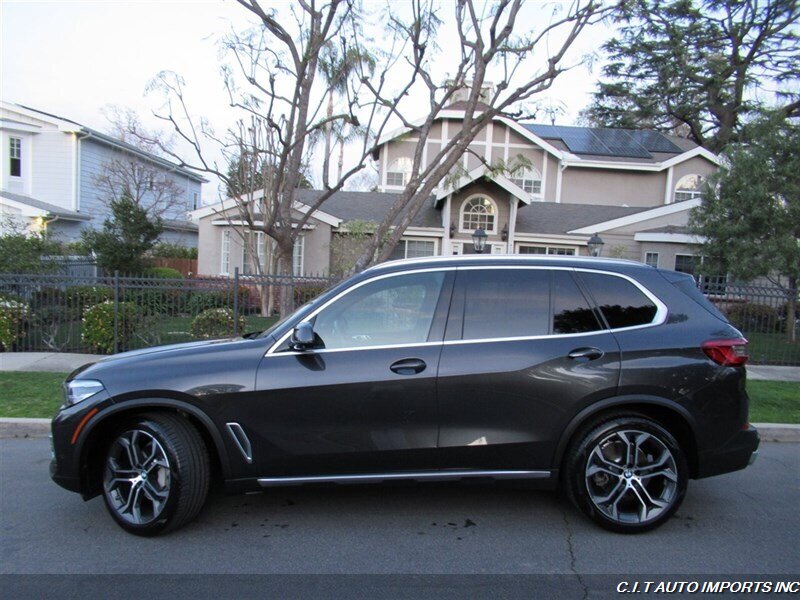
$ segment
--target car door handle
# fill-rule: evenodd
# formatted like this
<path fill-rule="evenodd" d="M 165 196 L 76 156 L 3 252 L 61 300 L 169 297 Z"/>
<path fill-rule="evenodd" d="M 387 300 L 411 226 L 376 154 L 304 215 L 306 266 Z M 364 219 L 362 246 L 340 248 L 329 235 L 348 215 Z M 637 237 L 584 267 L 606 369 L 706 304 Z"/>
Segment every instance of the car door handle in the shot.
<path fill-rule="evenodd" d="M 425 370 L 427 364 L 421 359 L 410 358 L 408 359 L 402 359 L 397 361 L 390 366 L 390 369 L 394 372 L 401 375 L 411 375 L 419 373 Z"/>
<path fill-rule="evenodd" d="M 584 358 L 590 360 L 595 360 L 601 358 L 604 354 L 604 352 L 597 348 L 591 347 L 586 348 L 579 348 L 572 351 L 567 356 L 572 359 L 579 359 Z"/>

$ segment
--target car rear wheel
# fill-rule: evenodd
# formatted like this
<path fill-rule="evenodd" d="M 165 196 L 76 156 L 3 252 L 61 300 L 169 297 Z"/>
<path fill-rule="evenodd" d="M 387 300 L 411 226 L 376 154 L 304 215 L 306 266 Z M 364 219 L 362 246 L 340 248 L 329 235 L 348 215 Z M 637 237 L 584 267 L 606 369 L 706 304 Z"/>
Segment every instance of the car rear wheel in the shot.
<path fill-rule="evenodd" d="M 578 435 L 566 459 L 566 492 L 573 503 L 592 520 L 607 529 L 622 533 L 637 533 L 651 530 L 661 525 L 677 510 L 685 495 L 688 483 L 688 470 L 684 453 L 675 438 L 660 424 L 643 416 L 619 415 L 598 421 L 588 426 Z"/>
<path fill-rule="evenodd" d="M 150 536 L 176 529 L 194 518 L 200 511 L 208 493 L 210 470 L 208 451 L 198 431 L 185 419 L 167 414 L 149 414 L 133 419 L 117 432 L 107 449 L 103 471 L 103 495 L 107 509 L 118 524 L 126 530 L 137 535 Z"/>

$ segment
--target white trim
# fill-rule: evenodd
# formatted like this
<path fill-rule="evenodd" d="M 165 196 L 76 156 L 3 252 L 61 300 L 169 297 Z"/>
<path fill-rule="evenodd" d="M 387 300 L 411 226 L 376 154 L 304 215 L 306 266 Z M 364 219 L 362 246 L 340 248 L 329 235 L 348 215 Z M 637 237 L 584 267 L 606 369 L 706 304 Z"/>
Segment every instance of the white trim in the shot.
<path fill-rule="evenodd" d="M 547 172 L 548 162 L 548 157 L 547 153 L 543 152 L 542 154 L 543 156 L 541 180 L 541 196 L 543 200 L 546 199 Z"/>
<path fill-rule="evenodd" d="M 665 205 L 633 214 L 628 216 L 602 222 L 592 225 L 566 232 L 570 234 L 582 234 L 591 235 L 598 232 L 606 231 L 638 223 L 663 216 L 685 211 L 690 210 L 700 205 L 702 200 L 696 199 L 682 202 Z"/>
<path fill-rule="evenodd" d="M 562 187 L 563 173 L 566 167 L 564 161 L 558 161 L 557 166 L 556 194 L 555 200 L 556 204 L 561 202 Z"/>
<path fill-rule="evenodd" d="M 484 157 L 487 163 L 492 164 L 493 138 L 493 122 L 489 122 L 484 130 L 486 137 L 486 141 L 484 151 Z"/>
<path fill-rule="evenodd" d="M 41 133 L 43 128 L 40 126 L 24 123 L 9 119 L 4 118 L 0 118 L 0 129 L 7 131 L 14 132 L 32 133 L 35 134 Z"/>
<path fill-rule="evenodd" d="M 562 236 L 550 236 L 546 234 L 516 233 L 515 242 L 529 243 L 533 243 L 537 244 L 541 243 L 548 244 L 559 244 L 575 246 L 588 246 L 588 238 L 583 239 L 577 238 L 570 238 Z"/>
<path fill-rule="evenodd" d="M 223 201 L 188 212 L 189 220 L 196 221 L 210 215 L 221 215 L 227 211 L 237 207 L 237 203 L 235 199 L 231 198 L 227 198 Z M 312 214 L 312 218 L 337 228 L 342 222 L 342 220 L 319 209 Z M 310 210 L 310 206 L 297 200 L 293 204 L 292 208 L 305 215 Z M 263 188 L 247 195 L 248 201 L 253 201 L 261 199 L 264 194 Z"/>
<path fill-rule="evenodd" d="M 511 254 L 514 252 L 514 248 L 516 229 L 516 223 L 518 208 L 518 202 L 512 197 L 509 202 L 510 206 L 509 216 L 508 235 L 506 245 L 506 253 Z"/>
<path fill-rule="evenodd" d="M 667 171 L 666 186 L 664 200 L 664 204 L 668 204 L 672 203 L 673 199 L 672 185 L 673 175 L 673 167 L 669 167 Z"/>
<path fill-rule="evenodd" d="M 699 146 L 695 148 L 677 155 L 663 162 L 647 163 L 610 161 L 603 161 L 595 159 L 582 159 L 575 155 L 564 161 L 567 167 L 592 168 L 659 172 L 698 156 L 703 157 L 718 166 L 721 164 L 719 157 L 702 147 Z"/>
<path fill-rule="evenodd" d="M 434 228 L 408 227 L 404 232 L 404 237 L 407 235 L 411 235 L 420 237 L 442 239 L 444 231 L 440 228 Z"/>
<path fill-rule="evenodd" d="M 692 244 L 704 244 L 708 241 L 706 237 L 682 233 L 654 232 L 640 232 L 634 234 L 634 240 L 638 242 L 652 242 L 669 243 Z"/>
<path fill-rule="evenodd" d="M 41 209 L 1 196 L 0 197 L 0 204 L 2 204 L 20 210 L 19 216 L 28 217 L 44 217 L 48 215 L 48 211 Z"/>
<path fill-rule="evenodd" d="M 542 149 L 560 159 L 564 157 L 566 154 L 556 148 L 523 126 L 510 119 L 500 116 L 498 116 L 493 119 L 502 123 L 512 129 L 523 137 L 531 141 Z"/>
<path fill-rule="evenodd" d="M 488 170 L 484 165 L 480 165 L 466 175 L 461 177 L 451 185 L 444 188 L 439 189 L 435 197 L 437 202 L 458 190 L 462 189 L 468 185 L 486 174 Z M 541 194 L 533 195 L 527 193 L 512 182 L 503 174 L 494 174 L 489 179 L 513 195 L 527 204 L 531 204 L 534 201 L 542 201 L 543 196 Z"/>
<path fill-rule="evenodd" d="M 305 270 L 305 235 L 298 235 L 293 242 L 292 257 L 292 272 L 293 276 L 298 277 L 304 276 Z M 295 269 L 295 251 L 298 247 L 299 244 L 299 274 Z"/>
<path fill-rule="evenodd" d="M 484 198 L 491 203 L 494 211 L 492 215 L 493 217 L 493 228 L 490 230 L 486 229 L 485 232 L 489 235 L 494 235 L 498 234 L 499 216 L 500 218 L 499 207 L 496 201 L 488 195 L 481 193 L 477 193 L 469 196 L 463 200 L 459 208 L 458 227 L 458 232 L 461 233 L 472 234 L 474 230 L 463 229 L 464 210 L 465 206 L 472 200 L 476 198 Z"/>
<path fill-rule="evenodd" d="M 250 227 L 251 224 L 246 221 L 238 219 L 218 219 L 211 222 L 212 226 L 239 226 Z M 252 227 L 253 226 L 258 227 L 262 227 L 266 224 L 263 221 L 257 220 L 252 222 Z M 305 230 L 311 230 L 316 229 L 316 226 L 312 224 L 305 224 L 302 229 Z M 297 228 L 297 224 L 293 223 L 291 228 L 296 229 Z"/>
<path fill-rule="evenodd" d="M 0 107 L 11 112 L 15 112 L 41 122 L 57 126 L 59 131 L 71 133 L 81 133 L 82 126 L 48 115 L 46 115 L 10 102 L 0 101 Z"/>
<path fill-rule="evenodd" d="M 229 275 L 230 269 L 231 247 L 231 231 L 227 229 L 222 232 L 220 258 L 220 275 Z M 226 263 L 226 252 L 227 254 L 227 266 Z"/>

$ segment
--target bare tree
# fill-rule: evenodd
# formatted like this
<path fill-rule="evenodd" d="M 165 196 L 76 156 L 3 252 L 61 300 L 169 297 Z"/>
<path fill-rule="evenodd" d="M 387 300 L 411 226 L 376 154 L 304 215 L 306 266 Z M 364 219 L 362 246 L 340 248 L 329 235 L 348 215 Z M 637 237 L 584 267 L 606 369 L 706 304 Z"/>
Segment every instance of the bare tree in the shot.
<path fill-rule="evenodd" d="M 231 107 L 242 115 L 236 127 L 218 136 L 206 121 L 194 119 L 188 107 L 183 80 L 174 73 L 159 73 L 150 88 L 163 92 L 167 101 L 158 115 L 193 150 L 194 160 L 185 162 L 172 150 L 163 150 L 184 166 L 217 176 L 228 185 L 230 170 L 211 161 L 203 149 L 210 139 L 218 144 L 226 158 L 247 156 L 249 167 L 243 178 L 259 184 L 257 189 L 245 181 L 229 188 L 241 190 L 224 211 L 245 244 L 253 244 L 251 232 L 263 232 L 274 250 L 270 255 L 276 273 L 291 274 L 293 242 L 323 203 L 366 167 L 378 151 L 388 125 L 400 124 L 419 140 L 408 185 L 398 197 L 353 266 L 355 272 L 387 258 L 427 198 L 452 171 L 478 133 L 497 115 L 521 117 L 520 106 L 551 86 L 556 77 L 570 67 L 563 65 L 566 53 L 581 32 L 605 11 L 595 0 L 575 0 L 571 6 L 558 8 L 549 20 L 531 34 L 530 22 L 524 19 L 525 34 L 515 35 L 515 22 L 520 14 L 521 0 L 502 0 L 476 6 L 475 0 L 457 0 L 452 17 L 460 42 L 457 52 L 443 53 L 436 45 L 442 10 L 431 0 L 420 0 L 386 11 L 381 43 L 368 54 L 360 3 L 355 0 L 306 1 L 291 5 L 289 19 L 261 6 L 257 0 L 238 0 L 260 23 L 252 31 L 231 33 L 223 42 L 234 63 L 222 69 Z M 324 168 L 323 189 L 301 208 L 296 201 L 303 166 L 313 160 L 311 139 L 328 137 L 328 132 L 366 131 L 349 145 L 348 166 L 342 165 L 335 182 Z M 470 90 L 464 109 L 463 128 L 425 165 L 422 160 L 423 150 L 435 120 L 460 87 Z M 343 57 L 375 56 L 375 61 L 351 59 L 342 77 L 320 77 L 320 57 L 331 47 Z M 412 121 L 406 110 L 419 113 L 418 88 L 427 98 L 422 121 Z M 501 81 L 489 98 L 481 96 L 491 75 Z M 291 309 L 292 299 L 284 293 L 279 306 L 282 315 Z M 449 78 L 436 75 L 444 61 L 451 67 Z"/>
<path fill-rule="evenodd" d="M 186 207 L 185 188 L 179 185 L 170 175 L 163 165 L 156 165 L 152 161 L 137 155 L 134 149 L 158 156 L 173 146 L 172 140 L 160 134 L 145 129 L 136 113 L 129 109 L 112 106 L 106 108 L 105 114 L 111 124 L 110 134 L 117 139 L 131 146 L 131 150 L 115 149 L 113 157 L 104 163 L 100 172 L 93 176 L 94 183 L 102 192 L 102 201 L 108 203 L 119 200 L 125 195 L 145 210 L 150 218 L 163 218 L 166 213 L 172 212 L 175 207 Z"/>

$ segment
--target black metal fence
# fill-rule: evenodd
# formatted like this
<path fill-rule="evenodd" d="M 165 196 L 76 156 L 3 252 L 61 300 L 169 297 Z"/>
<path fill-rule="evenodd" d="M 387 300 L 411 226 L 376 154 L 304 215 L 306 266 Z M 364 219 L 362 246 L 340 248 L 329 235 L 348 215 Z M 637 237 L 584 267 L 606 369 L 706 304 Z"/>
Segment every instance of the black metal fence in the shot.
<path fill-rule="evenodd" d="M 800 334 L 800 307 L 796 301 L 794 314 L 791 314 L 790 299 L 798 297 L 798 291 L 767 283 L 761 284 L 732 282 L 726 277 L 712 277 L 705 276 L 697 278 L 699 288 L 706 296 L 745 336 L 749 342 L 750 364 L 791 365 L 800 366 L 800 342 L 796 341 L 796 336 Z"/>
<path fill-rule="evenodd" d="M 247 332 L 264 330 L 276 321 L 274 310 L 283 294 L 291 294 L 295 306 L 305 303 L 329 287 L 334 281 L 326 277 L 242 276 L 237 272 L 233 278 L 200 278 L 170 279 L 149 277 L 0 274 L 0 347 L 7 351 L 39 351 L 112 353 L 158 345 L 239 335 Z"/>

